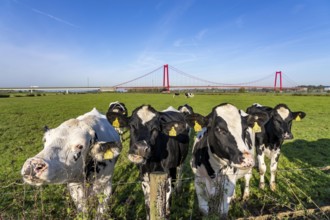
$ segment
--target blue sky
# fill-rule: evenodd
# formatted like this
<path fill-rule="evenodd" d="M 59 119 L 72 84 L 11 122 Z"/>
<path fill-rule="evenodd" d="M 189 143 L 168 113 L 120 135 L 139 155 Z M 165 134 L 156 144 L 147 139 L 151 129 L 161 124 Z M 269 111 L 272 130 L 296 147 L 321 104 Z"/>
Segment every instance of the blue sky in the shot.
<path fill-rule="evenodd" d="M 111 86 L 142 75 L 164 64 L 168 64 L 189 74 L 216 82 L 231 83 L 246 82 L 258 79 L 280 70 L 297 84 L 330 85 L 330 1 L 324 0 L 116 0 L 0 0 L 0 87 L 21 86 L 87 86 Z"/>

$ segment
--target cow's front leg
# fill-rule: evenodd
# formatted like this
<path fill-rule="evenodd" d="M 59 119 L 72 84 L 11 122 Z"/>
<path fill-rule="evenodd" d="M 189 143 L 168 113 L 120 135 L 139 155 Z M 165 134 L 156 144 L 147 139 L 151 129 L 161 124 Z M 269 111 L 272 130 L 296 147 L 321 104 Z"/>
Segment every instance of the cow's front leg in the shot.
<path fill-rule="evenodd" d="M 112 185 L 111 180 L 107 183 L 94 183 L 93 188 L 94 193 L 96 193 L 98 200 L 99 204 L 97 210 L 97 214 L 99 218 L 105 217 L 103 215 L 107 212 L 108 208 L 108 202 L 109 202 L 112 191 Z"/>
<path fill-rule="evenodd" d="M 180 167 L 179 165 L 176 169 L 176 178 L 175 191 L 177 192 L 181 192 L 182 188 L 182 172 L 183 168 L 181 164 Z"/>
<path fill-rule="evenodd" d="M 167 180 L 167 183 L 165 187 L 166 193 L 166 219 L 169 219 L 170 215 L 171 198 L 172 188 L 171 184 L 172 180 L 170 176 Z"/>
<path fill-rule="evenodd" d="M 198 203 L 200 212 L 204 215 L 208 215 L 209 211 L 209 206 L 208 202 L 210 197 L 210 194 L 213 192 L 208 192 L 207 181 L 205 177 L 203 177 L 195 176 L 195 181 L 194 179 L 196 194 L 198 199 Z"/>
<path fill-rule="evenodd" d="M 260 189 L 264 189 L 265 185 L 265 178 L 266 168 L 267 170 L 264 158 L 264 152 L 260 152 L 262 153 L 257 155 L 258 163 L 259 172 L 260 178 L 259 187 Z"/>
<path fill-rule="evenodd" d="M 144 195 L 145 205 L 146 215 L 146 219 L 149 220 L 150 218 L 150 181 L 149 176 L 146 172 L 146 174 L 144 174 L 142 182 L 142 188 Z"/>
<path fill-rule="evenodd" d="M 270 166 L 271 177 L 270 180 L 270 189 L 273 191 L 277 190 L 276 189 L 276 184 L 275 180 L 276 176 L 277 167 L 280 154 L 280 150 L 277 151 L 273 154 L 272 154 Z"/>
<path fill-rule="evenodd" d="M 79 212 L 86 213 L 87 215 L 87 202 L 85 192 L 86 191 L 84 187 L 83 183 L 68 183 L 68 188 L 71 196 L 75 204 L 78 211 Z"/>
<path fill-rule="evenodd" d="M 245 183 L 243 198 L 243 200 L 248 200 L 250 192 L 250 190 L 249 183 L 252 176 L 252 169 L 250 169 L 248 173 L 244 175 Z"/>
<path fill-rule="evenodd" d="M 223 190 L 221 190 L 221 193 L 223 193 L 223 199 L 221 203 L 220 201 L 219 209 L 220 215 L 220 219 L 227 219 L 229 208 L 230 203 L 232 198 L 234 194 L 236 183 L 236 179 L 235 175 L 230 175 L 230 177 L 226 175 L 225 175 L 221 178 L 224 178 L 218 183 L 223 184 Z M 220 187 L 222 187 L 221 185 Z"/>

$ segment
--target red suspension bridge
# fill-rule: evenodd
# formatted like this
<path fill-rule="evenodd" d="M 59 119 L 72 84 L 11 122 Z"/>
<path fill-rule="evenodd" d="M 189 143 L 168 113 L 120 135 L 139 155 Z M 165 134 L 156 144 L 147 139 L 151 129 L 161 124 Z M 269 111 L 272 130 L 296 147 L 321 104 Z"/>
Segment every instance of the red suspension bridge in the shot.
<path fill-rule="evenodd" d="M 276 71 L 275 74 L 273 73 L 267 75 L 259 79 L 246 82 L 234 83 L 230 83 L 216 82 L 216 79 L 209 80 L 189 74 L 167 64 L 159 67 L 150 72 L 149 72 L 138 77 L 113 86 L 117 90 L 136 90 L 157 89 L 168 92 L 171 90 L 190 89 L 188 90 L 197 89 L 237 89 L 241 88 L 252 89 L 260 89 L 277 90 L 281 91 L 285 89 L 286 90 L 293 90 L 298 88 L 298 84 L 296 83 L 287 76 L 280 71 Z"/>

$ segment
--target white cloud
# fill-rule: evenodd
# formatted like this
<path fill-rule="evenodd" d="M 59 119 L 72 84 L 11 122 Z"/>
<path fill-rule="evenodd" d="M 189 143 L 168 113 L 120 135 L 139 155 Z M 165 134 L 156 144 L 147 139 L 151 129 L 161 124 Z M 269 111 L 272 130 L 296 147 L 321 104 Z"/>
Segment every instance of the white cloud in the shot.
<path fill-rule="evenodd" d="M 34 8 L 31 8 L 31 10 L 37 13 L 47 17 L 54 20 L 67 25 L 77 28 L 79 28 L 78 26 L 62 19 L 54 16 L 50 14 L 43 12 Z"/>
<path fill-rule="evenodd" d="M 195 37 L 195 39 L 200 40 L 202 40 L 205 35 L 208 31 L 208 29 L 204 29 L 200 31 L 200 33 L 199 31 Z"/>

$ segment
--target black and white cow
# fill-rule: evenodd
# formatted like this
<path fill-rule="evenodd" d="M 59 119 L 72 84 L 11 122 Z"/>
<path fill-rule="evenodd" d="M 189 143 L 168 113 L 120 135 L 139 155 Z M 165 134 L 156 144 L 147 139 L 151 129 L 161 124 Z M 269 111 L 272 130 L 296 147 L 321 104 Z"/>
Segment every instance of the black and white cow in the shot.
<path fill-rule="evenodd" d="M 192 114 L 194 113 L 193 109 L 190 105 L 186 104 L 183 105 L 178 107 L 178 110 L 181 112 L 185 115 Z"/>
<path fill-rule="evenodd" d="M 181 94 L 177 92 L 173 94 L 173 98 L 180 95 Z"/>
<path fill-rule="evenodd" d="M 87 213 L 88 209 L 87 204 L 89 195 L 105 195 L 105 198 L 99 204 L 97 211 L 97 216 L 101 216 L 107 209 L 108 204 L 112 189 L 112 178 L 116 161 L 119 154 L 122 148 L 119 136 L 113 127 L 110 125 L 105 116 L 100 113 L 95 109 L 85 114 L 74 119 L 67 120 L 57 127 L 46 131 L 43 138 L 44 146 L 43 150 L 36 155 L 26 160 L 22 168 L 21 173 L 25 182 L 31 185 L 39 186 L 45 184 L 67 184 L 68 188 L 77 208 L 79 212 Z"/>
<path fill-rule="evenodd" d="M 107 112 L 113 113 L 115 114 L 127 116 L 128 114 L 127 108 L 126 107 L 124 103 L 117 101 L 115 102 L 111 102 L 109 105 L 108 111 Z M 125 138 L 124 140 L 124 134 L 128 131 L 124 128 L 126 127 L 119 126 L 122 124 L 117 120 L 112 121 L 112 125 L 118 133 L 120 135 L 121 139 L 122 142 L 126 140 Z"/>
<path fill-rule="evenodd" d="M 140 171 L 140 176 L 142 180 L 142 187 L 145 197 L 145 201 L 147 216 L 148 220 L 150 218 L 149 213 L 150 209 L 149 192 L 150 194 L 149 176 L 151 172 L 159 171 L 168 173 L 168 188 L 166 192 L 166 216 L 168 217 L 170 213 L 170 208 L 169 203 L 172 190 L 171 186 L 177 178 L 177 170 L 183 163 L 188 153 L 189 143 L 189 138 L 188 134 L 189 130 L 184 119 L 184 115 L 177 110 L 171 107 L 161 112 L 156 111 L 151 105 L 142 105 L 134 110 L 130 117 L 123 116 L 119 119 L 120 115 L 108 113 L 107 116 L 109 123 L 117 119 L 130 128 L 130 146 L 128 154 L 128 157 L 130 161 L 139 165 Z"/>
<path fill-rule="evenodd" d="M 124 103 L 117 101 L 113 102 L 112 101 L 109 105 L 108 112 L 114 112 L 127 116 L 128 114 L 127 108 L 126 107 Z"/>
<path fill-rule="evenodd" d="M 234 193 L 237 180 L 244 176 L 245 180 L 244 198 L 249 197 L 249 181 L 251 177 L 254 164 L 254 136 L 260 125 L 268 120 L 267 114 L 259 113 L 261 114 L 249 115 L 230 104 L 225 103 L 214 107 L 209 115 L 205 117 L 195 114 L 186 116 L 187 123 L 192 127 L 196 124 L 200 124 L 203 128 L 201 132 L 198 133 L 194 144 L 191 165 L 193 171 L 195 175 L 195 185 L 196 193 L 198 198 L 199 208 L 205 216 L 212 212 L 218 213 L 222 217 L 226 217 L 229 209 L 229 205 Z"/>
<path fill-rule="evenodd" d="M 270 189 L 275 192 L 276 186 L 275 179 L 278 162 L 280 154 L 281 147 L 284 141 L 284 140 L 293 139 L 293 135 L 291 131 L 292 122 L 295 118 L 295 120 L 299 120 L 303 119 L 306 115 L 303 111 L 292 112 L 286 104 L 278 104 L 273 108 L 265 106 L 258 104 L 253 104 L 251 107 L 247 108 L 247 113 L 252 114 L 263 112 L 268 114 L 270 120 L 263 126 L 261 126 L 261 132 L 256 135 L 256 148 L 258 163 L 258 167 L 260 175 L 260 181 L 259 188 L 264 189 L 265 184 L 265 180 L 264 176 L 266 171 L 266 166 L 264 158 L 265 154 L 270 160 L 270 170 L 271 174 L 270 185 Z"/>
<path fill-rule="evenodd" d="M 186 93 L 185 92 L 185 97 L 188 98 L 193 98 L 194 96 L 194 94 L 190 92 Z"/>

